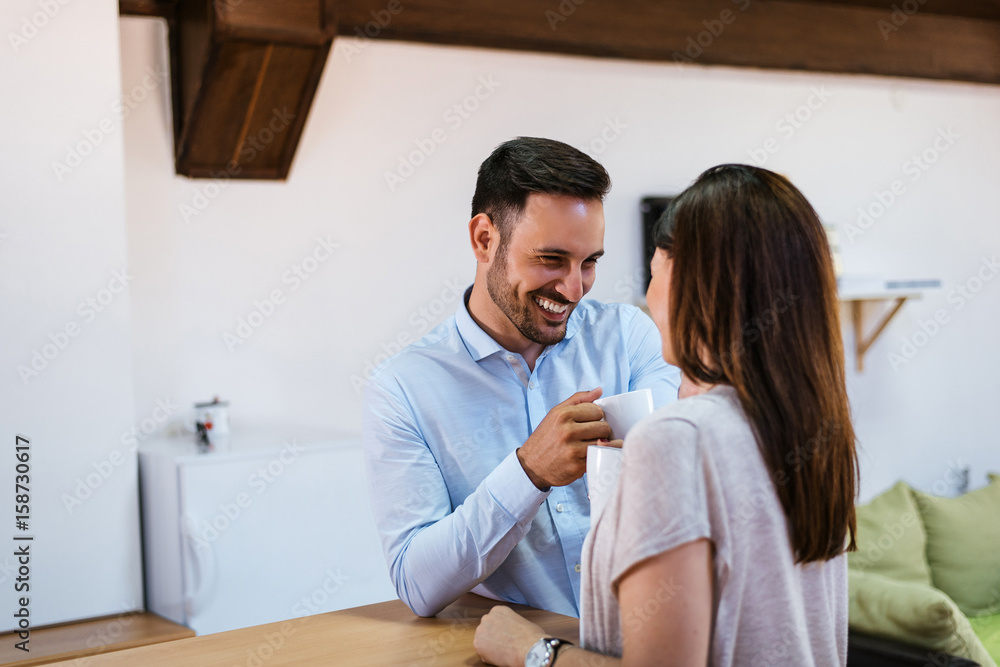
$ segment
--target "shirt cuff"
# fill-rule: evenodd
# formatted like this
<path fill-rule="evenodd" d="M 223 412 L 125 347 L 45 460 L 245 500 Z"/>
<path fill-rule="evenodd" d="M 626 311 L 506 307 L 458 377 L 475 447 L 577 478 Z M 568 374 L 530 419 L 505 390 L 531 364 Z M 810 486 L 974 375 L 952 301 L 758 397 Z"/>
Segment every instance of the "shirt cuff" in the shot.
<path fill-rule="evenodd" d="M 517 523 L 522 524 L 532 520 L 541 504 L 545 501 L 551 491 L 541 491 L 531 481 L 522 467 L 515 450 L 508 455 L 494 470 L 486 480 L 486 488 L 497 504 L 513 517 Z"/>

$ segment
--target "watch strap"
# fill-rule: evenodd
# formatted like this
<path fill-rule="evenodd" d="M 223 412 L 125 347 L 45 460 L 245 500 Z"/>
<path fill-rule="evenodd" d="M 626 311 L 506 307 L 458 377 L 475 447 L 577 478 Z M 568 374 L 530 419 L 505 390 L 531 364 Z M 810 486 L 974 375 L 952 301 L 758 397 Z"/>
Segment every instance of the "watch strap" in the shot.
<path fill-rule="evenodd" d="M 569 641 L 554 637 L 542 637 L 534 646 L 540 649 L 543 645 L 546 649 L 548 659 L 541 664 L 547 667 L 552 667 L 557 659 L 559 650 L 562 646 L 572 644 Z M 528 667 L 534 667 L 532 664 Z M 528 665 L 527 659 L 525 664 Z M 529 651 L 529 656 L 532 654 Z"/>
<path fill-rule="evenodd" d="M 560 649 L 561 647 L 572 644 L 569 641 L 552 637 L 554 638 L 545 638 L 552 650 L 552 659 L 550 662 L 550 667 L 555 664 Z"/>

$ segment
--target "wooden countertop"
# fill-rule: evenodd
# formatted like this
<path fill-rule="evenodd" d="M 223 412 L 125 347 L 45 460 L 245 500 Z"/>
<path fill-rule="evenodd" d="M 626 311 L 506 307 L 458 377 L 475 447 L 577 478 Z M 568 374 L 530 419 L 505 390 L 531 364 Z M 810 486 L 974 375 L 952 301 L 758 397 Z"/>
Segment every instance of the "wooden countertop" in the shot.
<path fill-rule="evenodd" d="M 468 593 L 432 619 L 416 617 L 401 601 L 397 600 L 264 625 L 119 651 L 87 658 L 87 667 L 164 667 L 208 665 L 237 665 L 258 666 L 295 665 L 406 666 L 410 667 L 460 665 L 480 665 L 472 644 L 478 620 L 494 606 L 501 603 Z M 516 605 L 509 605 L 545 629 L 548 634 L 578 642 L 578 619 Z M 53 664 L 76 667 L 74 660 Z"/>
<path fill-rule="evenodd" d="M 21 667 L 49 664 L 54 661 L 74 659 L 72 663 L 75 667 L 90 664 L 91 656 L 162 642 L 195 637 L 194 631 L 148 612 L 137 612 L 47 627 L 31 629 L 28 645 L 30 650 L 26 652 L 16 649 L 15 644 L 20 640 L 16 633 L 0 634 L 0 664 Z"/>

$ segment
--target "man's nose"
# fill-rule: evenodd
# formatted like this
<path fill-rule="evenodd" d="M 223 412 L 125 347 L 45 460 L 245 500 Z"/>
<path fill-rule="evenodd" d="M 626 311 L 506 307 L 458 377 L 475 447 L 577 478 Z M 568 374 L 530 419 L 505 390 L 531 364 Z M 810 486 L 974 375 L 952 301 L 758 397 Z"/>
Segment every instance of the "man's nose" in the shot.
<path fill-rule="evenodd" d="M 567 300 L 574 303 L 579 302 L 582 298 L 584 294 L 584 287 L 581 267 L 572 267 L 566 273 L 558 286 L 557 291 Z"/>

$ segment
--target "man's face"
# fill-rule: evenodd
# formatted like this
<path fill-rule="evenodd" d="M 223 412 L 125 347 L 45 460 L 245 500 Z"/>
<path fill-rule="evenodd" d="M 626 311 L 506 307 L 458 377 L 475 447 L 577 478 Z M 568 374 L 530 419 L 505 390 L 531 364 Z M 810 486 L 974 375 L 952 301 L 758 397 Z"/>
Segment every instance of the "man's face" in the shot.
<path fill-rule="evenodd" d="M 585 201 L 568 196 L 531 194 L 519 220 L 515 222 L 505 247 L 499 248 L 488 269 L 487 284 L 489 296 L 524 338 L 546 346 L 557 343 L 565 336 L 569 315 L 583 296 L 589 292 L 595 279 L 597 259 L 603 254 L 604 221 L 603 206 L 600 201 Z"/>

